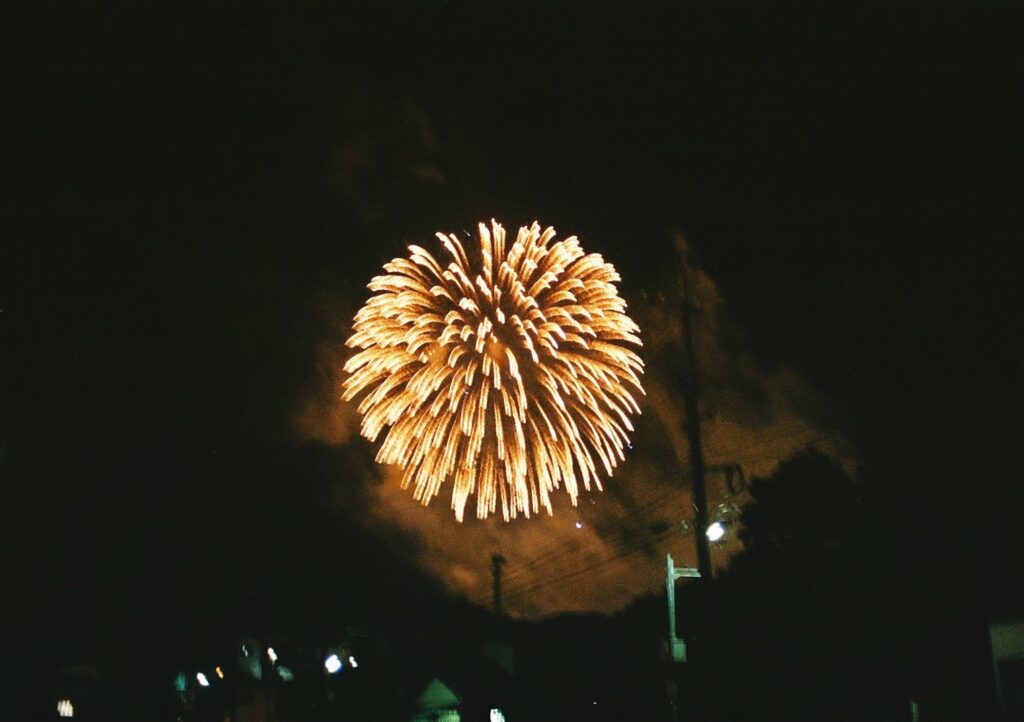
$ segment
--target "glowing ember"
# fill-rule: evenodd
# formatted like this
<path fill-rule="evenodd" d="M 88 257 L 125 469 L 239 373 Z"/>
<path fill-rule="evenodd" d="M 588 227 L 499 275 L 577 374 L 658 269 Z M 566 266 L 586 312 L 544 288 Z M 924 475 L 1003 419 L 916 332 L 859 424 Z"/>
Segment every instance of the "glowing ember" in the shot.
<path fill-rule="evenodd" d="M 426 506 L 447 479 L 453 481 L 452 508 L 461 522 L 468 497 L 475 492 L 478 518 L 495 512 L 499 499 L 504 519 L 551 509 L 550 491 L 564 486 L 575 506 L 580 486 L 601 488 L 597 463 L 611 476 L 633 429 L 629 416 L 640 411 L 634 395 L 641 392 L 642 360 L 626 344 L 643 345 L 614 284 L 621 278 L 598 254 L 585 254 L 575 236 L 548 245 L 556 233 L 552 228 L 522 227 L 514 243 L 507 247 L 503 226 L 492 220 L 491 227 L 479 224 L 479 253 L 468 252 L 454 235 L 436 234 L 451 260 L 444 266 L 423 248 L 409 245 L 410 257 L 393 259 L 368 286 L 374 293 L 358 313 L 347 346 L 359 349 L 346 363 L 345 400 L 361 395 L 362 435 L 372 441 L 390 425 L 376 459 L 404 468 L 403 488 L 413 485 L 415 498 Z"/>

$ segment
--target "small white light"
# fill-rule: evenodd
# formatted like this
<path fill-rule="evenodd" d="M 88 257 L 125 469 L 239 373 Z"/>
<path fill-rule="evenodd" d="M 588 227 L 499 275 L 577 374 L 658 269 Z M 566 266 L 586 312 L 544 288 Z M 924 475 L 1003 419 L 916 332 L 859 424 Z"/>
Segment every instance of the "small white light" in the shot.
<path fill-rule="evenodd" d="M 324 666 L 329 674 L 334 674 L 340 671 L 343 665 L 337 654 L 332 654 L 324 660 Z"/>
<path fill-rule="evenodd" d="M 349 656 L 348 660 L 351 667 L 354 668 L 358 668 L 358 664 L 354 656 Z"/>
<path fill-rule="evenodd" d="M 201 672 L 196 674 L 196 678 L 199 683 L 202 687 L 209 687 L 210 683 L 204 673 Z"/>
<path fill-rule="evenodd" d="M 58 701 L 57 706 L 58 715 L 62 718 L 71 718 L 74 714 L 74 709 L 70 700 L 64 699 Z"/>
<path fill-rule="evenodd" d="M 706 534 L 708 540 L 714 542 L 719 540 L 725 535 L 725 528 L 721 523 L 716 521 L 707 527 Z"/>
<path fill-rule="evenodd" d="M 271 662 L 276 662 L 278 658 L 278 655 L 272 647 L 268 647 L 267 651 L 267 655 Z"/>
<path fill-rule="evenodd" d="M 505 722 L 506 719 L 501 709 L 497 708 L 491 708 L 489 712 L 489 722 Z"/>
<path fill-rule="evenodd" d="M 584 527 L 583 526 L 582 522 L 578 521 L 576 522 L 575 523 L 575 528 L 577 529 L 581 529 Z"/>

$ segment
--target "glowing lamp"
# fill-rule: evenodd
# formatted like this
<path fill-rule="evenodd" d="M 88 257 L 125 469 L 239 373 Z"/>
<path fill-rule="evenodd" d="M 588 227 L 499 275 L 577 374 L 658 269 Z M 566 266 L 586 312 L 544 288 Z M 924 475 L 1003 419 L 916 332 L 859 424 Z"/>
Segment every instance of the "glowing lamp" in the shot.
<path fill-rule="evenodd" d="M 337 654 L 332 654 L 324 660 L 324 666 L 326 670 L 329 674 L 334 674 L 338 672 L 342 669 L 343 665 Z"/>
<path fill-rule="evenodd" d="M 707 539 L 712 542 L 720 541 L 725 533 L 725 528 L 722 523 L 716 521 L 707 527 L 706 532 Z"/>

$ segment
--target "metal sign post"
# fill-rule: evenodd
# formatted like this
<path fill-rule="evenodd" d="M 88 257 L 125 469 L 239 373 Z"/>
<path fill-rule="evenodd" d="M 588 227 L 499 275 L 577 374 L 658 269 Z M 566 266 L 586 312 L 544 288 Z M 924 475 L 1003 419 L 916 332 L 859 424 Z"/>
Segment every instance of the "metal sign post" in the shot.
<path fill-rule="evenodd" d="M 685 642 L 677 637 L 676 628 L 675 580 L 682 577 L 699 578 L 701 575 L 698 569 L 690 567 L 675 567 L 671 554 L 666 554 L 666 585 L 668 605 L 669 627 L 669 651 L 674 662 L 686 662 L 686 647 Z"/>

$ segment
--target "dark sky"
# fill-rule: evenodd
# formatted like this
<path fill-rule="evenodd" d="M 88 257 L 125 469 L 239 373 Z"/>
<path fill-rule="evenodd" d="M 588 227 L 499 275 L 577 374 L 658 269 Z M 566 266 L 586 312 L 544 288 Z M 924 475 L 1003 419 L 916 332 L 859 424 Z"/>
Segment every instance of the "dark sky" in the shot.
<path fill-rule="evenodd" d="M 908 517 L 907 558 L 939 582 L 945 564 L 976 570 L 971 601 L 1004 587 L 988 581 L 1021 560 L 1019 463 L 1020 302 L 1014 251 L 1021 238 L 1021 65 L 1018 17 L 1001 9 L 846 3 L 642 3 L 635 7 L 505 8 L 440 1 L 384 4 L 363 12 L 314 6 L 103 3 L 5 13 L 0 149 L 4 183 L 0 236 L 0 437 L 15 618 L 23 630 L 41 629 L 71 655 L 111 654 L 137 635 L 156 640 L 171 630 L 274 624 L 301 609 L 311 624 L 345 611 L 400 610 L 442 587 L 413 564 L 414 552 L 399 530 L 360 518 L 368 503 L 360 481 L 343 491 L 342 513 L 325 507 L 326 489 L 372 460 L 371 447 L 337 452 L 297 440 L 292 421 L 302 401 L 327 389 L 322 349 L 344 338 L 336 321 L 356 310 L 369 277 L 408 243 L 496 216 L 510 228 L 539 218 L 614 259 L 627 297 L 672 286 L 670 228 L 683 229 L 764 367 L 793 366 L 827 398 L 873 473 L 893 490 L 889 502 Z"/>

